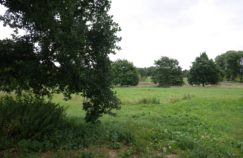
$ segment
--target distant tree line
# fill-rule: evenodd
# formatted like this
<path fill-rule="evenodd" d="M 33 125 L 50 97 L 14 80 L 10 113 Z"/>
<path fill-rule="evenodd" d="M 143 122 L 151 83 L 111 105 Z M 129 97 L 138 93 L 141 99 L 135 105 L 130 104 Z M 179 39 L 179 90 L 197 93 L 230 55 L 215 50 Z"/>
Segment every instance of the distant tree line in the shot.
<path fill-rule="evenodd" d="M 213 59 L 209 59 L 206 52 L 201 53 L 199 57 L 196 58 L 189 70 L 184 70 L 179 66 L 179 62 L 175 59 L 173 59 L 163 56 L 159 59 L 154 62 L 154 66 L 142 68 L 136 68 L 133 63 L 126 60 L 117 60 L 112 64 L 113 80 L 113 85 L 130 86 L 136 86 L 139 81 L 145 82 L 143 81 L 149 80 L 161 87 L 178 86 L 182 86 L 184 83 L 183 78 L 187 78 L 189 84 L 194 85 L 203 85 L 201 86 L 217 84 L 220 81 L 226 80 L 229 81 L 233 81 L 238 80 L 243 81 L 243 65 L 241 65 L 240 62 L 243 64 L 243 51 L 229 51 L 216 57 L 215 62 Z"/>
<path fill-rule="evenodd" d="M 148 78 L 151 77 L 154 71 L 154 67 L 152 65 L 151 67 L 139 68 L 137 68 L 137 69 L 139 76 L 140 81 L 144 81 Z"/>
<path fill-rule="evenodd" d="M 147 68 L 137 68 L 130 62 L 126 60 L 118 60 L 112 63 L 112 71 L 113 83 L 114 85 L 125 86 L 135 86 L 142 80 L 149 77 L 153 80 L 152 81 L 160 86 L 164 87 L 173 86 L 181 86 L 183 83 L 183 75 L 181 67 L 180 68 L 179 63 L 177 60 L 168 58 L 169 57 L 161 57 L 159 60 L 155 61 L 155 66 Z"/>

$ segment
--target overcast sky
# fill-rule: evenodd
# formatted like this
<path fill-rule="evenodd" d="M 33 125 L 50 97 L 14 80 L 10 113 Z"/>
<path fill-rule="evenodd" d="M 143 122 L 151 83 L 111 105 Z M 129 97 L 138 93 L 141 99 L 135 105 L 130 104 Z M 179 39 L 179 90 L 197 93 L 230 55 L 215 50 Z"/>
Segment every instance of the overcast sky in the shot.
<path fill-rule="evenodd" d="M 119 58 L 131 61 L 138 67 L 152 66 L 155 60 L 159 59 L 162 56 L 168 56 L 177 59 L 184 69 L 188 69 L 191 65 L 191 63 L 201 52 L 206 51 L 210 58 L 214 58 L 218 55 L 230 50 L 243 50 L 243 0 L 112 0 L 112 7 L 111 12 L 114 16 L 114 20 L 119 23 L 122 29 L 121 35 L 123 39 L 120 45 L 123 49 L 111 58 L 114 60 Z"/>
<path fill-rule="evenodd" d="M 162 56 L 168 56 L 177 59 L 182 67 L 187 70 L 190 67 L 191 63 L 201 52 L 206 51 L 210 58 L 214 58 L 218 55 L 230 50 L 243 50 L 243 0 L 112 0 L 112 7 L 110 13 L 114 15 L 114 19 L 121 26 L 122 30 L 119 34 L 123 39 L 119 44 L 123 49 L 110 58 L 113 60 L 120 59 L 126 59 L 134 63 L 135 66 L 140 67 L 145 67 L 152 66 L 155 60 L 159 59 Z M 0 23 L 0 39 L 7 38 L 10 34 L 12 30 L 2 27 L 2 23 Z M 0 14 L 4 13 L 5 9 L 0 6 Z"/>

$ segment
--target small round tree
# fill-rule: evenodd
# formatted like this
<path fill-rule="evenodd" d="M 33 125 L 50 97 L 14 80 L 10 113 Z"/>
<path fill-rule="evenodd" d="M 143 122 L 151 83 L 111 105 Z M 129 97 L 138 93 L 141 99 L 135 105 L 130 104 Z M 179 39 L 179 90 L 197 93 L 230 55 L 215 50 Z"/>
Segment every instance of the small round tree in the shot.
<path fill-rule="evenodd" d="M 169 57 L 161 57 L 159 60 L 155 61 L 155 65 L 154 72 L 153 71 L 152 79 L 154 83 L 158 83 L 161 87 L 175 86 L 179 86 L 183 85 L 183 76 L 181 66 L 180 68 L 179 63 L 177 60 L 168 58 Z"/>
<path fill-rule="evenodd" d="M 219 75 L 219 71 L 216 65 L 213 60 L 208 58 L 207 54 L 204 52 L 198 57 L 196 59 L 192 64 L 192 66 L 189 72 L 188 81 L 191 85 L 200 85 L 204 86 L 208 84 L 217 84 L 220 78 Z"/>
<path fill-rule="evenodd" d="M 113 83 L 114 85 L 129 86 L 136 86 L 138 84 L 139 80 L 139 78 L 138 73 L 136 69 L 132 63 L 127 61 L 128 60 L 118 60 L 112 63 L 112 69 Z"/>

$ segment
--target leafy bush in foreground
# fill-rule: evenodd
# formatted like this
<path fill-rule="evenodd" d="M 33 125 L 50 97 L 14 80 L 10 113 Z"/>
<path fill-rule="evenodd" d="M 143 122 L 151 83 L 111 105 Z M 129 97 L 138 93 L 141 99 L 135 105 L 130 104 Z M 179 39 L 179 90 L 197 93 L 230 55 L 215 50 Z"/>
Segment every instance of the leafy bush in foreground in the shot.
<path fill-rule="evenodd" d="M 38 139 L 43 137 L 56 129 L 62 124 L 65 117 L 64 108 L 57 105 L 57 104 L 46 102 L 42 99 L 40 99 L 30 96 L 17 97 L 15 98 L 7 96 L 0 99 L 0 132 L 4 136 L 16 139 Z"/>

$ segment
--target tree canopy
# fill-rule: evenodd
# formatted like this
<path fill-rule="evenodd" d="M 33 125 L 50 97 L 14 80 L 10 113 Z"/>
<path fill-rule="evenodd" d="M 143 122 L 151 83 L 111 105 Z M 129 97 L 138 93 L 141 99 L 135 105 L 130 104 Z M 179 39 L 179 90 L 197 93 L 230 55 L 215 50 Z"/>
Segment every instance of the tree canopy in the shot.
<path fill-rule="evenodd" d="M 159 84 L 159 86 L 167 87 L 168 86 L 181 86 L 183 83 L 182 69 L 181 68 L 179 65 L 179 63 L 176 59 L 172 59 L 167 57 L 161 57 L 159 60 L 155 61 L 155 68 L 152 77 L 153 82 Z"/>
<path fill-rule="evenodd" d="M 208 58 L 207 54 L 204 52 L 198 57 L 196 59 L 192 64 L 192 66 L 189 72 L 188 81 L 189 83 L 193 85 L 194 84 L 198 85 L 202 84 L 204 86 L 208 84 L 217 84 L 219 80 L 219 71 L 216 66 L 216 65 L 213 60 Z"/>
<path fill-rule="evenodd" d="M 241 75 L 241 71 L 240 73 L 241 68 L 240 61 L 243 56 L 243 51 L 227 51 L 227 52 L 216 57 L 215 61 L 221 72 L 222 77 L 228 80 L 232 81 L 236 79 L 236 77 Z"/>
<path fill-rule="evenodd" d="M 115 85 L 128 86 L 136 86 L 138 84 L 139 80 L 138 72 L 137 71 L 134 65 L 130 62 L 126 60 L 118 60 L 112 63 L 113 84 L 114 83 Z"/>
<path fill-rule="evenodd" d="M 154 68 L 152 65 L 151 67 L 139 68 L 137 68 L 137 69 L 139 76 L 140 81 L 144 81 L 145 80 L 149 78 L 147 77 L 151 77 L 153 73 L 154 69 Z"/>
<path fill-rule="evenodd" d="M 99 0 L 95 1 L 91 0 L 29 0 L 20 1 L 6 0 L 0 0 L 0 4 L 5 6 L 7 10 L 4 15 L 0 15 L 0 20 L 6 25 L 16 30 L 11 39 L 0 40 L 0 90 L 9 92 L 16 91 L 20 93 L 25 90 L 31 91 L 39 96 L 50 95 L 55 92 L 63 92 L 68 99 L 72 93 L 80 93 L 86 98 L 83 107 L 86 112 L 86 121 L 96 121 L 103 113 L 108 113 L 114 108 L 119 108 L 118 104 L 118 100 L 111 89 L 111 74 L 110 70 L 111 64 L 108 55 L 118 49 L 117 43 L 121 39 L 116 35 L 120 29 L 117 23 L 113 21 L 112 16 L 108 14 L 110 7 L 110 0 Z M 24 30 L 25 34 L 20 36 L 18 33 L 19 29 Z"/>

